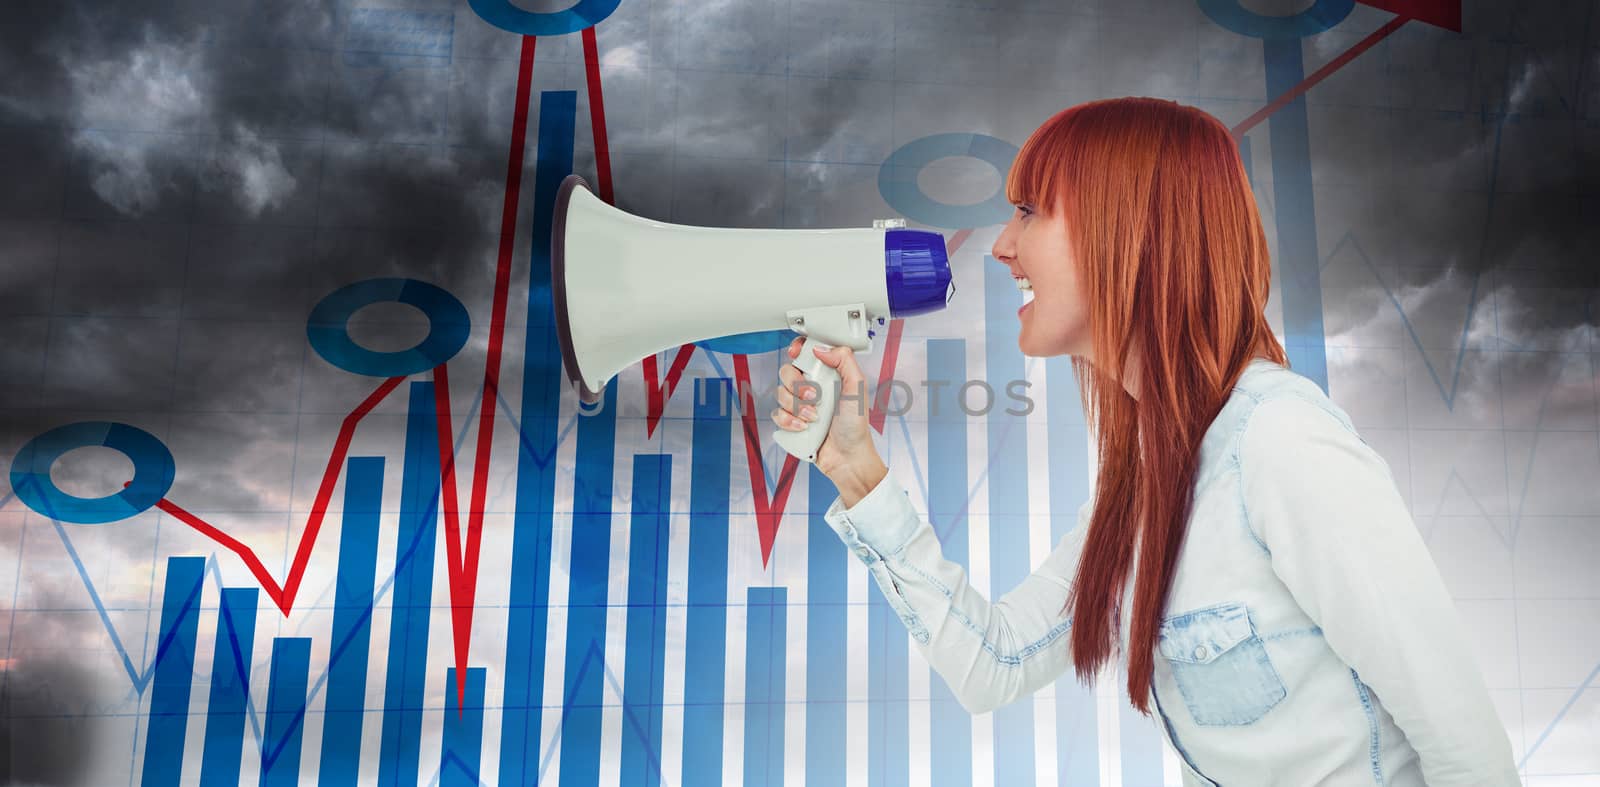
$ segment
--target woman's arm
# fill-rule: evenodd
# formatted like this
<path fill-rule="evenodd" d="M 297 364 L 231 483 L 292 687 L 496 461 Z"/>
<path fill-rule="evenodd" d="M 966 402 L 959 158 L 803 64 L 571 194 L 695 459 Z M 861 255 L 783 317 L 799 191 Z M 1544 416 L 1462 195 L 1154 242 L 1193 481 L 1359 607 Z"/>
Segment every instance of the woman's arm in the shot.
<path fill-rule="evenodd" d="M 944 558 L 936 532 L 918 512 L 890 473 L 885 475 L 849 508 L 837 498 L 823 516 L 856 558 L 866 564 L 880 591 L 907 628 L 923 657 L 944 679 L 962 706 L 972 713 L 987 712 L 1029 694 L 1060 676 L 1070 665 L 1069 640 L 1070 620 L 1060 614 L 1072 581 L 1090 510 L 1088 503 L 1079 509 L 1076 527 L 1063 538 L 1038 569 L 993 604 L 968 583 L 965 568 Z"/>
<path fill-rule="evenodd" d="M 1328 644 L 1371 688 L 1418 753 L 1423 776 L 1429 785 L 1519 785 L 1506 732 L 1492 705 L 1462 621 L 1400 495 L 1386 461 L 1330 411 L 1306 398 L 1292 395 L 1264 400 L 1248 418 L 1239 449 L 1240 478 L 1249 527 L 1269 551 L 1272 568 L 1307 614 L 1320 626 Z"/>

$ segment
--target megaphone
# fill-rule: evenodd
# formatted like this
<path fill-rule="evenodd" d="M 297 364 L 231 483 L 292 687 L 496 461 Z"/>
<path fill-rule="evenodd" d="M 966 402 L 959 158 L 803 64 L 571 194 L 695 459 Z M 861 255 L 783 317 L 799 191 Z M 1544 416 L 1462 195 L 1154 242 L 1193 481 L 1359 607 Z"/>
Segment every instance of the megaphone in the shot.
<path fill-rule="evenodd" d="M 847 345 L 857 352 L 869 351 L 874 334 L 889 320 L 943 309 L 953 291 L 943 236 L 934 232 L 891 227 L 820 229 L 743 229 L 681 225 L 646 219 L 613 207 L 594 195 L 582 178 L 574 173 L 562 180 L 554 208 L 550 254 L 552 294 L 565 374 L 583 402 L 593 404 L 611 378 L 640 359 L 682 344 L 745 333 L 786 328 L 807 337 L 794 364 L 817 387 L 816 418 L 802 431 L 774 430 L 773 439 L 793 456 L 812 463 L 831 425 L 840 392 L 839 373 L 816 357 L 812 348 Z"/>

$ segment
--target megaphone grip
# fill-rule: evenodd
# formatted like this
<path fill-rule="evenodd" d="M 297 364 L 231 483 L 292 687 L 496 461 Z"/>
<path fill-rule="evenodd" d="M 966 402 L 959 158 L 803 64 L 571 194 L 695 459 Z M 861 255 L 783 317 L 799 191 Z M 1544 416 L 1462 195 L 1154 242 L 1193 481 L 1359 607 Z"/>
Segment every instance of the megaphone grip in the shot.
<path fill-rule="evenodd" d="M 829 349 L 808 335 L 796 359 L 789 362 L 802 372 L 806 381 L 816 384 L 818 397 L 813 404 L 818 417 L 803 429 L 793 431 L 782 429 L 775 430 L 773 437 L 776 442 L 792 455 L 806 462 L 815 463 L 817 452 L 829 431 L 835 412 L 841 381 L 838 371 L 816 356 L 814 348 Z"/>

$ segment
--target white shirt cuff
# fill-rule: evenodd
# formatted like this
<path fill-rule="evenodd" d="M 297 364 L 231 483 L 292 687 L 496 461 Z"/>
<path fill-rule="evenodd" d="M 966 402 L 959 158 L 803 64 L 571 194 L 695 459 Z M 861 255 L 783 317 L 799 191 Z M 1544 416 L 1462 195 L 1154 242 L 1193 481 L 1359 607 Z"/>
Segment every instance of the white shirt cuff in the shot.
<path fill-rule="evenodd" d="M 911 502 L 908 493 L 902 489 L 891 473 L 886 473 L 881 481 L 851 507 L 845 509 L 841 498 L 836 497 L 822 517 L 858 558 L 869 564 L 887 554 L 897 553 L 906 545 L 922 520 Z"/>

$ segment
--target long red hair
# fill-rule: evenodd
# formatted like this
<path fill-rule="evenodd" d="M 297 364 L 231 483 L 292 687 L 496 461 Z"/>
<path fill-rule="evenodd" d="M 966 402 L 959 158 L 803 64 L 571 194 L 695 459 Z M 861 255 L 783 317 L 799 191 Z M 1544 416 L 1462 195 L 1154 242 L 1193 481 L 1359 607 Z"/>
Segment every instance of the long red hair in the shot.
<path fill-rule="evenodd" d="M 1200 442 L 1247 363 L 1260 353 L 1287 367 L 1287 357 L 1264 316 L 1271 273 L 1266 236 L 1235 140 L 1223 123 L 1201 110 L 1163 99 L 1131 97 L 1087 102 L 1058 112 L 1034 131 L 1020 149 L 1006 179 L 1007 198 L 1063 213 L 1085 292 L 1092 335 L 1092 358 L 1071 357 L 1087 422 L 1096 439 L 1099 469 L 1095 501 L 1076 577 L 1062 614 L 1074 617 L 1069 644 L 1078 679 L 1085 684 L 1113 657 L 1123 620 L 1119 607 L 1129 576 L 1135 576 L 1127 662 L 1129 701 L 1146 716 L 1156 641 L 1189 518 Z M 1138 399 L 1132 398 L 1120 383 L 1134 347 L 1138 347 Z"/>

